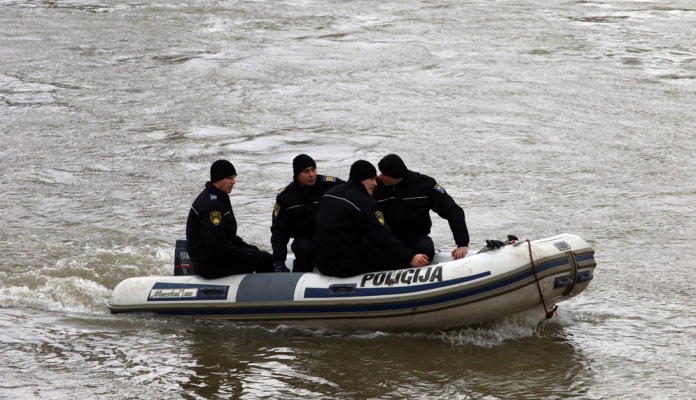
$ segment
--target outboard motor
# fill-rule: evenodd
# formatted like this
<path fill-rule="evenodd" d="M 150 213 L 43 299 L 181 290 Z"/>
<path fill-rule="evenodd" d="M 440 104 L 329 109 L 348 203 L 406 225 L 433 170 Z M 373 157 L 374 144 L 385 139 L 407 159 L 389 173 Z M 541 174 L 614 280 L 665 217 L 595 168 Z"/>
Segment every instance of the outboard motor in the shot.
<path fill-rule="evenodd" d="M 194 266 L 192 262 L 189 257 L 186 247 L 186 240 L 182 239 L 176 240 L 175 250 L 174 273 L 175 276 L 186 275 L 195 275 L 195 271 Z"/>

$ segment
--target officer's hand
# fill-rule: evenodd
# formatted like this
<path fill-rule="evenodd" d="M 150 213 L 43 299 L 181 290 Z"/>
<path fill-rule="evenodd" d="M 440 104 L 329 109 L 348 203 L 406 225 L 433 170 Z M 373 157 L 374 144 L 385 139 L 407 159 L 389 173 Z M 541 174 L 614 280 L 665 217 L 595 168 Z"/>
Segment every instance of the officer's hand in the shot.
<path fill-rule="evenodd" d="M 242 261 L 249 262 L 253 262 L 256 260 L 256 256 L 257 252 L 249 248 L 244 248 L 240 250 L 240 258 Z"/>
<path fill-rule="evenodd" d="M 486 247 L 490 249 L 497 249 L 501 247 L 505 246 L 505 243 L 499 240 L 486 240 Z"/>
<path fill-rule="evenodd" d="M 419 268 L 429 264 L 429 260 L 427 256 L 423 254 L 418 254 L 413 257 L 411 263 L 409 264 L 413 267 Z"/>
<path fill-rule="evenodd" d="M 462 246 L 454 249 L 451 253 L 452 256 L 455 260 L 458 259 L 464 258 L 468 252 L 468 246 Z"/>

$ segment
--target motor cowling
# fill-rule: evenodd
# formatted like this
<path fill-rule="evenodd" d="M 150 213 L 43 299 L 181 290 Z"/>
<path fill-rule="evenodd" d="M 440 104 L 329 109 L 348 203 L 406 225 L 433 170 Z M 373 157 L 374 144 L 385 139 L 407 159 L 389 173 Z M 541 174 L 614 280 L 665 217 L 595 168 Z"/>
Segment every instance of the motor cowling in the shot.
<path fill-rule="evenodd" d="M 192 262 L 189 257 L 186 247 L 186 239 L 180 239 L 176 241 L 175 249 L 174 270 L 174 276 L 189 275 L 195 275 L 195 271 L 194 266 Z"/>

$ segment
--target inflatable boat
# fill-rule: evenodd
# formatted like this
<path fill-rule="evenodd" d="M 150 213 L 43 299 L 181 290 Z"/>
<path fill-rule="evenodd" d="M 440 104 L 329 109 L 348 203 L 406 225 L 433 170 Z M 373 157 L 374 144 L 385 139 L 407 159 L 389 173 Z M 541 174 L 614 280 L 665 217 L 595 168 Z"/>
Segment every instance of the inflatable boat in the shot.
<path fill-rule="evenodd" d="M 483 323 L 523 312 L 538 312 L 540 321 L 553 315 L 556 304 L 577 295 L 587 288 L 592 279 L 595 266 L 594 252 L 584 240 L 572 233 L 535 240 L 509 240 L 497 249 L 486 249 L 454 261 L 447 252 L 437 253 L 432 264 L 421 268 L 396 269 L 344 278 L 326 276 L 319 273 L 263 273 L 239 275 L 210 280 L 196 276 L 185 249 L 185 240 L 176 241 L 175 276 L 134 277 L 124 280 L 115 287 L 108 305 L 112 313 L 153 313 L 166 315 L 189 316 L 333 330 L 404 331 L 436 331 Z"/>

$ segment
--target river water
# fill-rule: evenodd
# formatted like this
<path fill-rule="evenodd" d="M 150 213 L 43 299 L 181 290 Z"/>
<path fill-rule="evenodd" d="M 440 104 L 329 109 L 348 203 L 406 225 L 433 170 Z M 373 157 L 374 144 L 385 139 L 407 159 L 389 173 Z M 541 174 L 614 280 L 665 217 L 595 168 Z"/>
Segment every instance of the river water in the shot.
<path fill-rule="evenodd" d="M 42 1 L 0 0 L 0 277 L 0 399 L 208 399 L 212 398 L 427 399 L 693 399 L 696 392 L 696 315 L 693 234 L 696 173 L 694 131 L 696 124 L 696 6 L 692 0 L 467 1 L 315 0 Z M 539 325 L 515 317 L 484 326 L 414 334 L 372 332 L 344 333 L 137 315 L 111 315 L 105 305 L 115 284 L 128 277 L 172 273 L 174 240 L 184 237 L 185 217 L 215 158 L 229 158 L 238 170 L 238 183 L 231 196 L 243 238 L 268 250 L 275 192 L 291 180 L 291 158 L 303 152 L 317 159 L 319 172 L 346 178 L 351 162 L 361 158 L 375 162 L 392 151 L 401 155 L 411 169 L 434 176 L 465 210 L 474 250 L 493 237 L 537 238 L 564 232 L 579 234 L 594 247 L 598 264 L 592 284 L 582 295 L 561 304 L 555 317 Z M 455 246 L 446 223 L 436 217 L 433 235 L 439 249 Z"/>

